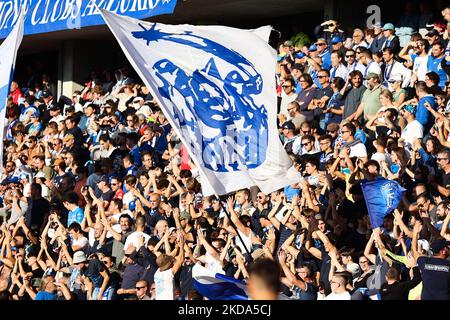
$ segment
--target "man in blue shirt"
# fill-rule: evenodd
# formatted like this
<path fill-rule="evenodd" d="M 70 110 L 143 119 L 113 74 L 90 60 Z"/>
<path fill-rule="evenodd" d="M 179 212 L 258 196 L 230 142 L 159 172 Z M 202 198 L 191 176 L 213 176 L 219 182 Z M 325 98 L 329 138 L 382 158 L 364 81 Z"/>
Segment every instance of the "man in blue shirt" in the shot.
<path fill-rule="evenodd" d="M 82 222 L 84 217 L 84 213 L 83 209 L 78 206 L 79 197 L 78 196 L 75 192 L 70 192 L 64 195 L 64 201 L 63 203 L 66 209 L 69 210 L 68 215 L 67 226 L 70 226 L 73 222 L 77 222 L 81 225 Z"/>
<path fill-rule="evenodd" d="M 55 279 L 52 275 L 46 275 L 42 281 L 41 288 L 41 289 L 36 295 L 33 300 L 54 300 L 58 299 L 56 294 L 57 288 L 55 284 L 54 285 Z"/>
<path fill-rule="evenodd" d="M 428 103 L 432 109 L 437 110 L 437 103 L 434 97 L 429 94 L 427 84 L 423 81 L 419 81 L 416 85 L 416 94 L 419 99 L 416 115 L 416 120 L 424 126 L 424 132 L 428 132 L 432 127 L 434 123 L 434 118 L 432 114 L 428 110 L 425 104 Z"/>
<path fill-rule="evenodd" d="M 330 51 L 329 51 L 327 42 L 323 38 L 319 38 L 316 44 L 318 50 L 319 56 L 322 60 L 322 68 L 328 70 L 328 71 L 331 69 L 332 65 L 331 60 L 331 56 Z"/>
<path fill-rule="evenodd" d="M 439 75 L 440 80 L 438 85 L 441 89 L 445 89 L 445 84 L 447 80 L 447 75 L 444 69 L 442 68 L 441 63 L 444 58 L 445 50 L 444 46 L 441 42 L 437 42 L 433 44 L 432 49 L 432 58 L 428 60 L 428 63 L 427 68 L 428 72 L 434 72 Z"/>

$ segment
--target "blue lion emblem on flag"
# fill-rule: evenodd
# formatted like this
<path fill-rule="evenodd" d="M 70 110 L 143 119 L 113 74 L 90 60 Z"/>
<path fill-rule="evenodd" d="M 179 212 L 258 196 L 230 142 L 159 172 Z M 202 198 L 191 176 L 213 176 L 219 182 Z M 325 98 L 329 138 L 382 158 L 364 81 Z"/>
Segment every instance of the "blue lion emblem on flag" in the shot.
<path fill-rule="evenodd" d="M 263 91 L 263 79 L 251 62 L 239 53 L 216 42 L 188 31 L 176 34 L 163 32 L 156 28 L 156 23 L 148 30 L 141 24 L 142 31 L 131 32 L 134 38 L 145 40 L 148 46 L 153 42 L 167 41 L 186 46 L 190 50 L 200 50 L 198 55 L 208 56 L 210 60 L 203 66 L 195 70 L 186 71 L 186 67 L 168 58 L 161 59 L 150 66 L 156 74 L 158 82 L 158 92 L 163 98 L 172 101 L 178 101 L 173 111 L 174 117 L 182 129 L 189 135 L 192 146 L 201 157 L 206 168 L 219 172 L 239 171 L 245 168 L 252 169 L 257 168 L 265 161 L 268 141 L 268 117 L 267 110 L 263 104 L 255 102 L 255 98 Z"/>

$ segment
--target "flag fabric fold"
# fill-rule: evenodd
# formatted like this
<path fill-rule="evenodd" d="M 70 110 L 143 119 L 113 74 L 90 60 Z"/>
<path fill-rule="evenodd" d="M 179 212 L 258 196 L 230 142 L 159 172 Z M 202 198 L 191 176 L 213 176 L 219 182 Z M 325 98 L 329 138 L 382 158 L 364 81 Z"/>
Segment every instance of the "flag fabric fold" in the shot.
<path fill-rule="evenodd" d="M 221 26 L 168 25 L 146 22 L 118 15 L 101 9 L 103 17 L 132 65 L 148 87 L 199 170 L 204 195 L 223 194 L 256 185 L 266 194 L 290 184 L 296 183 L 300 177 L 279 140 L 276 122 L 277 104 L 275 81 L 276 52 L 267 43 L 272 28 L 268 26 L 252 30 L 245 30 Z"/>
<path fill-rule="evenodd" d="M 0 47 L 0 122 L 3 126 L 0 131 L 0 166 L 3 166 L 3 143 L 5 131 L 6 113 L 6 105 L 10 90 L 10 85 L 13 77 L 15 64 L 18 50 L 23 39 L 24 27 L 24 14 L 22 10 L 15 25 L 11 32 L 3 42 Z"/>
<path fill-rule="evenodd" d="M 222 274 L 215 274 L 198 264 L 193 267 L 192 273 L 194 281 L 194 287 L 200 294 L 211 300 L 249 300 L 246 291 L 246 286 L 245 282 L 233 278 Z"/>
<path fill-rule="evenodd" d="M 384 179 L 383 177 L 375 180 L 362 182 L 361 185 L 365 200 L 372 228 L 377 228 L 383 225 L 383 221 L 385 216 L 397 208 L 402 198 L 403 193 L 405 190 L 397 181 Z"/>

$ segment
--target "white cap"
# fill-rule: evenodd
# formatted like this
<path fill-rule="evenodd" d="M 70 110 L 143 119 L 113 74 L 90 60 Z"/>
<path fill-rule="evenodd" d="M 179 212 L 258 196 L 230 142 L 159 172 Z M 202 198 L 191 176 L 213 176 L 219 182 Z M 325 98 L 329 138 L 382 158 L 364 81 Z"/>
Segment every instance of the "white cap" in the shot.
<path fill-rule="evenodd" d="M 35 176 L 35 178 L 45 178 L 45 174 L 44 173 L 40 171 L 41 172 L 38 172 Z"/>

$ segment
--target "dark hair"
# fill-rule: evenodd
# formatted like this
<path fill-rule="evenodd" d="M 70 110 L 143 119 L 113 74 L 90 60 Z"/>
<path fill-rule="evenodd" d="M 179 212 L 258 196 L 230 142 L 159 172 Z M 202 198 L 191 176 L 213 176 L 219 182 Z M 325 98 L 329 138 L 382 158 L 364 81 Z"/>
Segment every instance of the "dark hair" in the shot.
<path fill-rule="evenodd" d="M 136 176 L 130 174 L 125 177 L 124 181 L 129 185 L 135 186 L 137 182 L 137 180 Z"/>
<path fill-rule="evenodd" d="M 80 224 L 76 222 L 72 222 L 74 223 L 71 223 L 68 229 L 69 231 L 73 231 L 78 233 L 82 232 L 82 229 Z"/>
<path fill-rule="evenodd" d="M 281 271 L 278 263 L 270 259 L 262 258 L 257 260 L 250 264 L 249 268 L 249 272 L 250 278 L 255 277 L 261 280 L 264 284 L 266 288 L 274 293 L 278 293 L 281 284 L 280 279 L 280 275 Z"/>
<path fill-rule="evenodd" d="M 63 195 L 63 201 L 72 204 L 77 204 L 79 200 L 79 196 L 73 191 L 71 191 Z"/>
<path fill-rule="evenodd" d="M 369 166 L 374 166 L 376 167 L 378 172 L 380 171 L 380 163 L 379 165 L 378 161 L 371 159 L 372 160 L 368 160 L 364 165 L 364 169 L 365 167 L 366 171 Z"/>
<path fill-rule="evenodd" d="M 350 131 L 350 132 L 352 136 L 354 136 L 356 132 L 356 128 L 354 124 L 350 123 L 346 123 L 342 126 L 345 127 Z"/>
<path fill-rule="evenodd" d="M 361 78 L 362 79 L 364 78 L 362 73 L 360 72 L 362 71 L 356 70 L 353 71 L 349 73 L 349 78 L 352 78 L 357 76 Z"/>
<path fill-rule="evenodd" d="M 393 48 L 387 47 L 382 50 L 384 54 L 384 52 L 391 54 L 389 55 L 391 55 L 395 54 L 394 53 L 392 49 Z"/>
<path fill-rule="evenodd" d="M 440 80 L 440 78 L 438 74 L 436 72 L 432 71 L 427 73 L 426 72 L 426 76 L 428 76 L 428 77 L 433 83 L 435 85 L 439 84 Z"/>
<path fill-rule="evenodd" d="M 301 75 L 300 78 L 303 78 L 304 81 L 307 82 L 309 87 L 313 85 L 314 83 L 313 79 L 312 79 L 311 75 L 305 73 Z"/>
<path fill-rule="evenodd" d="M 339 91 L 344 87 L 346 82 L 345 82 L 343 78 L 339 77 L 336 77 L 330 82 L 335 85 L 335 86 Z"/>

